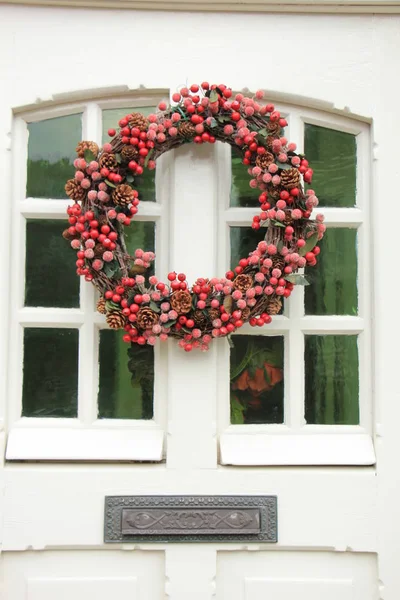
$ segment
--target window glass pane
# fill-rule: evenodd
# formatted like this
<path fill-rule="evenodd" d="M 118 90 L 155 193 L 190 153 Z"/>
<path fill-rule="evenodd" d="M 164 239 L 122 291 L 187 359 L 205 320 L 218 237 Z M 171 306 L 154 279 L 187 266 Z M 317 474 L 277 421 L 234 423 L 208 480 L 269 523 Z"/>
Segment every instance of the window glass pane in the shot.
<path fill-rule="evenodd" d="M 266 233 L 266 229 L 262 228 L 258 230 L 255 230 L 250 227 L 239 227 L 235 226 L 230 228 L 231 268 L 233 269 L 238 265 L 241 258 L 246 258 L 250 252 L 256 249 L 258 243 L 264 239 Z"/>
<path fill-rule="evenodd" d="M 25 306 L 55 307 L 70 308 L 79 307 L 79 278 L 76 274 L 75 261 L 72 249 L 69 244 L 62 236 L 62 232 L 65 228 L 65 222 L 61 220 L 27 220 L 26 227 L 26 255 L 25 278 Z"/>
<path fill-rule="evenodd" d="M 154 112 L 156 108 L 152 107 L 131 107 L 125 108 L 103 110 L 103 124 L 102 131 L 103 143 L 110 141 L 107 131 L 111 128 L 117 130 L 119 120 L 132 112 L 138 112 L 146 116 Z M 151 170 L 145 169 L 143 175 L 139 176 L 135 176 L 133 186 L 139 190 L 139 199 L 142 201 L 156 201 L 155 182 L 155 170 Z"/>
<path fill-rule="evenodd" d="M 356 137 L 351 134 L 305 123 L 304 151 L 314 171 L 312 186 L 318 196 L 321 206 L 350 207 L 356 205 Z"/>
<path fill-rule="evenodd" d="M 306 335 L 305 340 L 305 417 L 308 424 L 327 424 L 353 425 L 359 423 L 359 380 L 357 336 L 333 335 Z"/>
<path fill-rule="evenodd" d="M 33 328 L 25 328 L 24 333 L 24 351 L 22 415 L 28 417 L 77 417 L 78 363 L 78 345 L 79 333 L 77 329 Z"/>
<path fill-rule="evenodd" d="M 284 343 L 283 337 L 238 335 L 232 337 L 234 346 L 231 350 L 230 359 L 230 390 L 231 424 L 283 423 L 284 416 L 283 411 L 284 393 L 283 370 Z"/>
<path fill-rule="evenodd" d="M 346 228 L 329 228 L 320 243 L 321 252 L 316 266 L 305 270 L 306 276 L 311 285 L 305 287 L 305 314 L 326 315 L 356 315 L 358 310 L 357 273 L 357 230 Z"/>
<path fill-rule="evenodd" d="M 247 167 L 242 162 L 242 157 L 241 153 L 238 149 L 232 148 L 231 169 L 232 176 L 230 196 L 230 207 L 260 207 L 258 199 L 260 194 L 260 190 L 252 188 L 249 185 L 250 177 L 247 171 Z"/>
<path fill-rule="evenodd" d="M 136 249 L 140 248 L 146 251 L 155 252 L 155 223 L 148 221 L 137 221 L 133 220 L 130 226 L 124 228 L 125 243 L 129 254 L 133 256 Z M 155 261 L 146 272 L 146 276 L 148 277 L 154 274 Z"/>
<path fill-rule="evenodd" d="M 66 181 L 73 176 L 74 172 L 73 162 L 76 157 L 75 149 L 82 136 L 81 113 L 28 124 L 29 137 L 28 148 L 27 188 L 26 193 L 28 197 L 47 198 L 57 199 L 62 198 L 67 198 L 64 188 Z"/>
<path fill-rule="evenodd" d="M 134 344 L 130 346 L 122 341 L 122 335 L 120 331 L 100 330 L 99 369 L 98 412 L 99 418 L 131 419 L 152 419 L 153 413 L 154 367 L 154 358 L 153 347 Z"/>

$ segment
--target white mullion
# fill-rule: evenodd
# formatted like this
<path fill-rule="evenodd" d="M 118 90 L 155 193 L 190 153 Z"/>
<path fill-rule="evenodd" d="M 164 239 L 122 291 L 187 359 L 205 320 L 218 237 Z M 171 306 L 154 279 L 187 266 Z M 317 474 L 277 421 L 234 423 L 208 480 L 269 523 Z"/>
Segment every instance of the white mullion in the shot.
<path fill-rule="evenodd" d="M 95 391 L 95 379 L 98 350 L 98 343 L 96 349 L 96 342 L 98 338 L 94 323 L 95 303 L 95 286 L 89 285 L 82 276 L 80 282 L 80 308 L 84 315 L 84 319 L 79 332 L 79 365 L 78 388 L 78 419 L 86 425 L 91 425 L 97 418 L 97 397 Z M 102 111 L 96 103 L 87 103 L 83 116 L 82 129 L 82 138 L 96 142 L 101 146 L 102 122 Z"/>
<path fill-rule="evenodd" d="M 67 328 L 74 327 L 79 327 L 84 323 L 85 317 L 84 312 L 79 309 L 32 307 L 24 307 L 18 310 L 18 321 L 25 327 L 56 327 L 58 328 L 63 327 Z"/>
<path fill-rule="evenodd" d="M 364 331 L 365 326 L 365 322 L 362 317 L 345 315 L 328 315 L 326 316 L 312 315 L 302 317 L 299 322 L 300 327 L 304 334 L 318 334 L 322 335 L 327 334 L 331 334 L 356 335 Z"/>
<path fill-rule="evenodd" d="M 66 215 L 67 207 L 71 204 L 70 200 L 33 198 L 28 198 L 20 201 L 19 208 L 20 212 L 25 218 L 42 219 L 65 219 L 66 227 L 68 226 L 67 219 L 67 213 Z"/>

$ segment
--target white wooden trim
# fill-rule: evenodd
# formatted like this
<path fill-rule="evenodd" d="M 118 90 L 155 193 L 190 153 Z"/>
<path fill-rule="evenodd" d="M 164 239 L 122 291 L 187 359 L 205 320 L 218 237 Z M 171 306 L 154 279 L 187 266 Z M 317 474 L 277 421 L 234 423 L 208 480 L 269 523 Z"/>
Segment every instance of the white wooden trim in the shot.
<path fill-rule="evenodd" d="M 53 6 L 73 8 L 110 9 L 159 10 L 190 11 L 262 12 L 307 13 L 362 14 L 378 13 L 383 14 L 400 14 L 400 3 L 396 1 L 390 1 L 380 2 L 376 0 L 344 0 L 340 1 L 334 0 L 321 0 L 315 3 L 309 1 L 285 0 L 284 4 L 277 0 L 270 0 L 266 3 L 259 1 L 244 0 L 243 2 L 228 0 L 219 0 L 216 4 L 208 0 L 200 6 L 193 0 L 186 0 L 182 2 L 170 0 L 159 0 L 155 2 L 151 0 L 7 0 L 7 4 L 37 6 Z"/>
<path fill-rule="evenodd" d="M 159 429 L 124 429 L 120 428 L 104 430 L 99 429 L 67 428 L 22 428 L 14 427 L 9 434 L 6 453 L 6 460 L 42 460 L 47 461 L 68 460 L 91 461 L 162 461 L 163 443 L 163 431 Z"/>
<path fill-rule="evenodd" d="M 376 461 L 371 435 L 367 433 L 306 433 L 309 427 L 304 427 L 300 433 L 273 434 L 268 432 L 267 425 L 264 433 L 253 433 L 247 427 L 247 432 L 242 433 L 237 429 L 243 426 L 232 426 L 221 435 L 220 440 L 221 464 L 228 465 L 246 466 L 301 465 L 373 465 Z"/>

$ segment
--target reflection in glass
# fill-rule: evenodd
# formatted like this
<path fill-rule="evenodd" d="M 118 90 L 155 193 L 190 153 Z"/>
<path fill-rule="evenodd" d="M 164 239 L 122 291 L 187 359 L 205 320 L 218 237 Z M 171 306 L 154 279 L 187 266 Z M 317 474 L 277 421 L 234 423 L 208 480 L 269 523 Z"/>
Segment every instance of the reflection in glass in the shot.
<path fill-rule="evenodd" d="M 305 314 L 324 315 L 356 315 L 358 310 L 357 273 L 357 230 L 347 228 L 328 228 L 323 238 L 319 244 L 321 251 L 318 257 L 318 264 L 314 267 L 305 270 L 306 277 L 311 284 L 305 288 Z"/>
<path fill-rule="evenodd" d="M 231 349 L 230 360 L 230 395 L 231 417 L 231 424 L 282 423 L 284 416 L 283 412 L 284 394 L 283 369 L 284 343 L 282 336 L 261 336 L 237 335 L 232 337 L 234 345 Z"/>
<path fill-rule="evenodd" d="M 321 206 L 332 207 L 353 207 L 356 202 L 356 168 L 357 164 L 356 147 L 356 137 L 351 134 L 305 123 L 304 143 L 305 153 L 314 171 L 312 186 L 318 196 Z"/>
<path fill-rule="evenodd" d="M 74 176 L 73 162 L 76 157 L 75 149 L 82 136 L 81 113 L 67 116 L 55 118 L 28 124 L 29 137 L 28 146 L 27 187 L 26 193 L 27 197 L 60 199 L 67 198 L 64 188 L 66 181 Z"/>
<path fill-rule="evenodd" d="M 237 149 L 232 147 L 231 170 L 232 175 L 230 197 L 230 207 L 259 207 L 258 198 L 260 194 L 260 191 L 249 186 L 250 177 L 247 171 L 247 167 L 242 162 L 242 153 Z"/>
<path fill-rule="evenodd" d="M 28 417 L 77 417 L 78 363 L 78 345 L 79 333 L 77 329 L 33 328 L 25 328 L 24 333 L 23 393 L 22 402 L 22 415 Z"/>
<path fill-rule="evenodd" d="M 134 343 L 131 347 L 122 340 L 121 331 L 100 330 L 99 364 L 98 418 L 131 419 L 151 419 L 153 415 L 154 373 L 154 352 L 151 346 L 140 346 Z"/>
<path fill-rule="evenodd" d="M 61 220 L 48 220 L 37 219 L 26 221 L 26 253 L 25 276 L 25 306 L 55 307 L 70 308 L 79 307 L 79 279 L 76 275 L 73 252 L 69 244 L 62 236 L 62 232 L 65 228 L 65 222 Z"/>
<path fill-rule="evenodd" d="M 146 106 L 148 107 L 133 107 L 104 110 L 102 114 L 103 115 L 102 134 L 103 143 L 110 141 L 110 138 L 107 133 L 110 128 L 118 130 L 118 123 L 120 119 L 133 112 L 138 112 L 146 116 L 154 112 L 155 108 Z M 145 169 L 143 175 L 139 176 L 135 176 L 133 186 L 139 190 L 139 199 L 142 201 L 156 201 L 155 180 L 155 170 L 151 170 Z"/>
<path fill-rule="evenodd" d="M 238 265 L 241 258 L 247 258 L 249 253 L 255 249 L 258 243 L 264 239 L 266 233 L 266 229 L 253 230 L 251 227 L 239 227 L 235 226 L 230 228 L 230 237 L 231 259 L 230 263 L 233 270 Z"/>
<path fill-rule="evenodd" d="M 308 424 L 325 424 L 354 425 L 359 423 L 359 370 L 357 336 L 353 335 L 305 335 L 305 419 Z"/>

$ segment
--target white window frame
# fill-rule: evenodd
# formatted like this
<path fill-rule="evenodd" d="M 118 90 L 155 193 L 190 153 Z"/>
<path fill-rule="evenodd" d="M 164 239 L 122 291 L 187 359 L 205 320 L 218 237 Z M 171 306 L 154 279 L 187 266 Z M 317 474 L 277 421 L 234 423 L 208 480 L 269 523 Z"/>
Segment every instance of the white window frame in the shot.
<path fill-rule="evenodd" d="M 357 194 L 355 208 L 325 208 L 321 205 L 315 211 L 324 214 L 327 227 L 348 227 L 357 229 L 358 281 L 358 316 L 304 316 L 304 288 L 298 285 L 290 299 L 286 301 L 284 314 L 274 317 L 271 324 L 256 331 L 248 325 L 237 331 L 237 335 L 284 335 L 284 424 L 256 425 L 230 425 L 229 378 L 229 346 L 221 343 L 218 349 L 220 362 L 218 386 L 219 406 L 218 422 L 220 445 L 220 462 L 225 465 L 368 465 L 375 464 L 372 415 L 371 298 L 372 294 L 370 221 L 369 217 L 370 197 L 371 147 L 369 124 L 363 120 L 278 102 L 278 107 L 288 119 L 287 138 L 297 143 L 299 153 L 303 151 L 305 123 L 345 132 L 355 135 L 357 144 Z M 358 335 L 359 365 L 359 399 L 360 425 L 307 425 L 304 418 L 304 361 L 298 359 L 304 355 L 304 334 L 331 334 Z M 230 149 L 224 145 L 219 152 L 219 167 L 225 174 L 220 179 L 219 197 L 224 199 L 219 208 L 219 273 L 228 270 L 230 261 L 229 226 L 251 226 L 252 219 L 259 209 L 255 208 L 229 208 L 231 182 Z"/>
<path fill-rule="evenodd" d="M 9 432 L 6 453 L 6 460 L 159 461 L 163 459 L 164 436 L 167 404 L 163 382 L 166 376 L 167 349 L 159 345 L 155 349 L 154 415 L 153 420 L 97 419 L 98 343 L 100 330 L 107 328 L 105 317 L 96 311 L 96 290 L 80 278 L 80 308 L 56 308 L 24 307 L 25 251 L 26 219 L 59 219 L 67 223 L 66 210 L 70 200 L 26 198 L 26 171 L 28 148 L 28 123 L 79 113 L 82 113 L 82 138 L 102 143 L 102 110 L 124 107 L 155 106 L 169 92 L 157 90 L 127 94 L 119 97 L 73 102 L 19 113 L 14 116 L 12 148 L 13 193 L 12 214 L 13 266 L 11 270 L 11 288 L 9 364 L 7 427 Z M 79 328 L 78 418 L 43 418 L 21 417 L 23 374 L 23 333 L 25 327 Z M 165 200 L 169 185 L 157 185 L 162 175 L 164 184 L 170 173 L 160 162 L 156 174 L 156 202 L 141 202 L 139 214 L 134 219 L 140 221 L 152 221 L 156 223 L 156 274 L 160 276 L 167 270 L 167 250 L 168 204 Z"/>

